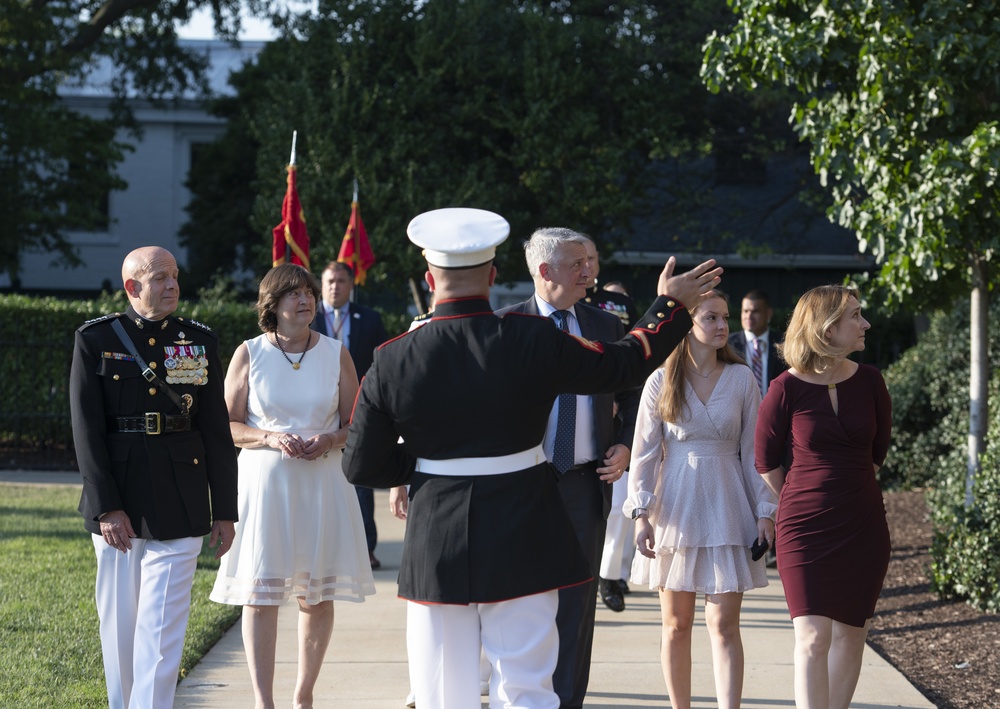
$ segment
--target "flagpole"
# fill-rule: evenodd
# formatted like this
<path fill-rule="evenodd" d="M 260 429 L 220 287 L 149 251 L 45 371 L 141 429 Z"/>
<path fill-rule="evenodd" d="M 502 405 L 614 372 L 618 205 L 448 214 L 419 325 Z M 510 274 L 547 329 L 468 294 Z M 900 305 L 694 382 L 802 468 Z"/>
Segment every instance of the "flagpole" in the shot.
<path fill-rule="evenodd" d="M 354 285 L 359 286 L 364 285 L 367 271 L 376 263 L 361 216 L 359 204 L 359 189 L 357 177 L 353 180 L 354 192 L 351 209 L 351 214 L 337 260 L 351 265 L 355 280 Z M 357 289 L 352 290 L 352 296 L 356 293 Z"/>
<path fill-rule="evenodd" d="M 293 129 L 292 143 L 289 164 L 289 170 L 294 168 L 296 160 L 296 151 L 297 131 Z M 285 263 L 291 263 L 292 253 L 291 246 L 286 240 L 285 253 Z"/>
<path fill-rule="evenodd" d="M 358 181 L 356 176 L 353 181 L 353 199 L 352 208 L 358 201 Z M 352 303 L 357 303 L 357 296 L 358 288 L 355 287 L 351 289 L 350 299 Z M 360 243 L 355 246 L 360 250 Z M 353 270 L 357 268 L 357 263 L 355 266 Z"/>
<path fill-rule="evenodd" d="M 310 269 L 309 248 L 309 238 L 302 206 L 298 196 L 296 158 L 297 131 L 293 131 L 290 157 L 286 169 L 286 190 L 281 205 L 281 222 L 271 230 L 272 236 L 272 266 L 295 263 L 300 264 L 306 269 Z"/>

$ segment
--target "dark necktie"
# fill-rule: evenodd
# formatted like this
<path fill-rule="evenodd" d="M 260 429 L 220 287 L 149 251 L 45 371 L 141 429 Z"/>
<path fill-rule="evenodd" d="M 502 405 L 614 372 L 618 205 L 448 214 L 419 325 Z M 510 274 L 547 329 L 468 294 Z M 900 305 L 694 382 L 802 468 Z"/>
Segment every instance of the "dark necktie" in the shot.
<path fill-rule="evenodd" d="M 762 360 L 763 353 L 766 348 L 766 343 L 755 337 L 752 344 L 751 367 L 762 395 L 764 394 L 764 376 Z"/>
<path fill-rule="evenodd" d="M 577 400 L 575 394 L 565 393 L 559 395 L 559 400 L 556 431 L 553 447 L 553 464 L 559 472 L 563 473 L 574 465 L 575 457 L 575 436 Z M 564 331 L 568 331 L 568 311 L 562 310 L 555 310 L 552 315 L 558 327 Z"/>

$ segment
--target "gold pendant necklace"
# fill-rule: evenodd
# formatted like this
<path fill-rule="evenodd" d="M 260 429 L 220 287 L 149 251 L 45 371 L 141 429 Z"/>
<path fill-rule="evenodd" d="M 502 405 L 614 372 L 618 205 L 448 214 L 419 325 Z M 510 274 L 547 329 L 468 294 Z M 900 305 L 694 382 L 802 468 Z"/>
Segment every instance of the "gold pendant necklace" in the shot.
<path fill-rule="evenodd" d="M 276 331 L 274 335 L 277 346 L 288 363 L 292 366 L 293 370 L 299 370 L 310 341 L 311 341 L 311 332 L 306 344 L 306 349 L 304 349 L 297 361 L 292 361 L 284 350 Z"/>

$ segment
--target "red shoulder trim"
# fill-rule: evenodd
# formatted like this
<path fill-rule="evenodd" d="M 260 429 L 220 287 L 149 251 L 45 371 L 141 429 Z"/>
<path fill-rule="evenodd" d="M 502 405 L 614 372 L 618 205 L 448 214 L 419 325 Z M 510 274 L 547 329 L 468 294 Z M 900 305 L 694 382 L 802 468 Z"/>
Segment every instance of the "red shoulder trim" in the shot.
<path fill-rule="evenodd" d="M 414 330 L 410 330 L 402 333 L 388 340 L 377 347 L 376 350 L 380 350 L 387 345 L 406 336 L 415 332 L 417 328 Z"/>
<path fill-rule="evenodd" d="M 437 301 L 436 305 L 439 304 L 468 301 L 471 300 L 485 300 L 484 296 L 469 296 L 465 297 L 460 297 L 445 299 Z"/>
<path fill-rule="evenodd" d="M 353 421 L 354 413 L 360 396 L 361 390 L 361 386 L 367 375 L 363 375 L 361 380 L 359 384 L 355 399 L 351 411 L 351 422 Z"/>
<path fill-rule="evenodd" d="M 439 315 L 432 318 L 431 323 L 435 320 L 441 321 L 455 319 L 461 319 L 486 315 L 494 315 L 493 311 L 489 310 L 451 315 Z"/>

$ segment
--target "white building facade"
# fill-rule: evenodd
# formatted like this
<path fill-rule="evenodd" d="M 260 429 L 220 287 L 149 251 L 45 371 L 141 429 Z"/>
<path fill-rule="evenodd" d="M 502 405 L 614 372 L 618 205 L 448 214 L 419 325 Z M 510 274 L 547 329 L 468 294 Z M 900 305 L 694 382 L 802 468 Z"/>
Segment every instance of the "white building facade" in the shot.
<path fill-rule="evenodd" d="M 75 246 L 84 265 L 74 268 L 56 265 L 52 253 L 23 253 L 20 287 L 29 291 L 98 291 L 109 284 L 115 289 L 121 286 L 121 265 L 125 255 L 137 246 L 158 245 L 172 251 L 182 266 L 186 261 L 186 254 L 177 241 L 180 228 L 189 219 L 185 209 L 191 198 L 185 186 L 197 146 L 215 141 L 225 131 L 225 121 L 208 114 L 202 101 L 191 95 L 162 107 L 154 107 L 145 102 L 136 101 L 131 108 L 142 130 L 141 140 L 122 135 L 122 139 L 135 147 L 116 168 L 128 187 L 108 194 L 108 224 L 106 230 L 97 232 L 68 231 L 65 236 Z M 227 81 L 230 73 L 253 59 L 263 46 L 262 42 L 244 43 L 238 48 L 223 42 L 186 40 L 181 45 L 207 54 L 209 59 L 209 82 L 212 92 L 217 95 L 232 93 Z M 99 118 L 105 115 L 110 100 L 109 67 L 97 67 L 80 85 L 67 87 L 60 93 L 72 110 Z M 12 286 L 6 274 L 0 274 L 0 289 Z"/>

